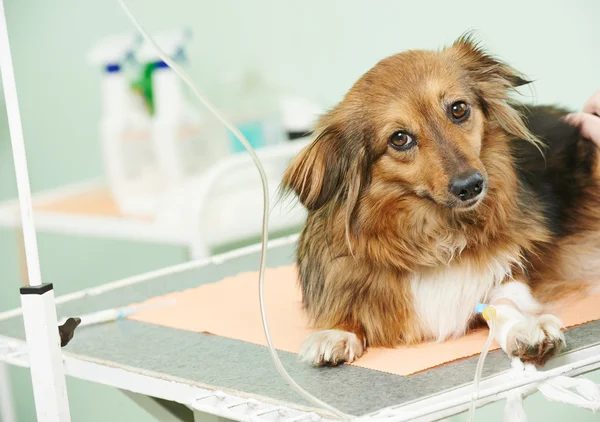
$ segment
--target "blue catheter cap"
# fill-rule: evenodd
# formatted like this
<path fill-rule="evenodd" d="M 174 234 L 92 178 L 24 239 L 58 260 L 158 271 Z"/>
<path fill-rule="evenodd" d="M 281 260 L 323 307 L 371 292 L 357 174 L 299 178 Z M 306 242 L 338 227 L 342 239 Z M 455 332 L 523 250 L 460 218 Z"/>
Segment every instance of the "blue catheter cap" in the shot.
<path fill-rule="evenodd" d="M 475 312 L 478 314 L 481 314 L 486 307 L 488 306 L 487 304 L 477 303 L 475 308 Z"/>

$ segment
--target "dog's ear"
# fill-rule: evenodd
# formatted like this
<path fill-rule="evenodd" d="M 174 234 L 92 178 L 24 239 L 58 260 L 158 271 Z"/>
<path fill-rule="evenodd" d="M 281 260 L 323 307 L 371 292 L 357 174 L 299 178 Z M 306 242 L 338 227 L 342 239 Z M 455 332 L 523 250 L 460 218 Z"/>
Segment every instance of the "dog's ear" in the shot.
<path fill-rule="evenodd" d="M 486 117 L 494 120 L 508 133 L 538 145 L 539 140 L 529 131 L 518 111 L 512 105 L 516 102 L 511 95 L 520 87 L 531 83 L 525 77 L 512 67 L 488 54 L 474 39 L 471 33 L 467 33 L 456 40 L 452 47 L 458 58 L 461 67 L 467 71 Z"/>
<path fill-rule="evenodd" d="M 523 75 L 509 65 L 487 53 L 474 38 L 473 34 L 469 32 L 458 38 L 454 43 L 452 48 L 459 52 L 459 56 L 462 66 L 467 69 L 476 80 L 481 83 L 489 83 L 495 85 L 490 88 L 502 88 L 505 92 L 499 94 L 505 96 L 507 90 L 529 84 L 531 81 L 525 79 Z"/>
<path fill-rule="evenodd" d="M 361 132 L 352 128 L 352 122 L 336 117 L 335 111 L 323 117 L 317 127 L 315 140 L 295 158 L 285 172 L 283 177 L 282 188 L 287 191 L 294 191 L 303 205 L 310 210 L 317 210 L 332 201 L 344 202 L 353 209 L 357 202 L 361 191 L 364 187 L 368 178 L 368 162 L 366 158 L 365 143 Z"/>

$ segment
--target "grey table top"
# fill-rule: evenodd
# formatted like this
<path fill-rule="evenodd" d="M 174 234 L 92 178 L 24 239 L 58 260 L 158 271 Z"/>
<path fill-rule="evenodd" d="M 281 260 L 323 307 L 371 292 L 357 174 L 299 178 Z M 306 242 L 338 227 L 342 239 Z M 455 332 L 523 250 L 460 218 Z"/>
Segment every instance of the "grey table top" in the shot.
<path fill-rule="evenodd" d="M 108 361 L 113 364 L 161 374 L 211 386 L 217 389 L 231 390 L 278 400 L 308 406 L 278 375 L 265 347 L 211 335 L 189 332 L 128 320 L 81 328 L 74 338 L 65 349 L 80 356 Z M 280 356 L 286 368 L 299 384 L 325 401 L 350 414 L 360 415 L 388 406 L 406 403 L 472 382 L 476 364 L 476 357 L 460 360 L 410 376 L 400 376 L 347 365 L 335 368 L 313 368 L 297 361 L 297 355 L 280 351 Z M 246 271 L 258 270 L 258 252 L 216 263 L 158 277 L 101 294 L 58 305 L 58 316 L 73 316 L 118 306 L 123 306 L 157 296 L 212 282 Z M 597 343 L 600 338 L 600 320 L 570 329 L 565 333 L 569 348 L 574 349 Z M 269 249 L 268 266 L 273 267 L 293 263 L 294 243 Z M 508 370 L 511 361 L 500 351 L 490 352 L 485 364 L 484 377 Z M 21 339 L 25 339 L 21 316 L 0 321 L 0 335 Z"/>

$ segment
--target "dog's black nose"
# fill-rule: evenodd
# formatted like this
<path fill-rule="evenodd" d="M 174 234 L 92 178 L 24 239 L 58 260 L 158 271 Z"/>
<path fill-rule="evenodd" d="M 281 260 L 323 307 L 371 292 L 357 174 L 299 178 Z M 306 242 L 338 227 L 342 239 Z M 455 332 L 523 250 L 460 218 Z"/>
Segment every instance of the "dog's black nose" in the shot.
<path fill-rule="evenodd" d="M 474 171 L 474 172 L 461 175 L 453 180 L 450 185 L 450 192 L 462 201 L 467 201 L 477 197 L 482 192 L 484 184 L 484 180 L 482 176 L 478 171 Z"/>

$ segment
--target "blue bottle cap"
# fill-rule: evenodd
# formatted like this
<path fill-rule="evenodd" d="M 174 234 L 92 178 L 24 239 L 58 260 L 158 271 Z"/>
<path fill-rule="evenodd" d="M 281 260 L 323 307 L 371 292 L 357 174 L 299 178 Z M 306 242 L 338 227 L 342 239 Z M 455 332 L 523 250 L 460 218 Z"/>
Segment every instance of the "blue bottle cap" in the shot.
<path fill-rule="evenodd" d="M 112 73 L 119 72 L 120 70 L 120 65 L 118 64 L 109 64 L 105 66 L 105 71 L 108 73 Z"/>

